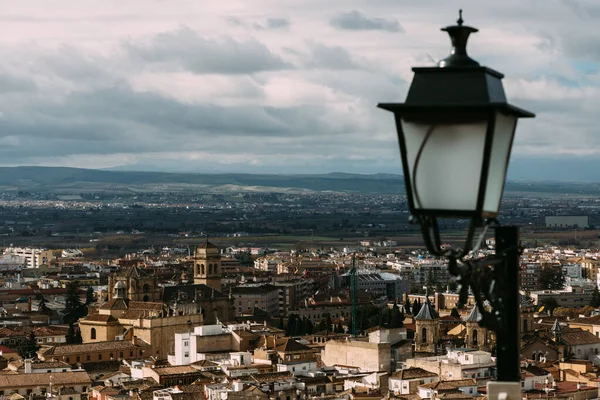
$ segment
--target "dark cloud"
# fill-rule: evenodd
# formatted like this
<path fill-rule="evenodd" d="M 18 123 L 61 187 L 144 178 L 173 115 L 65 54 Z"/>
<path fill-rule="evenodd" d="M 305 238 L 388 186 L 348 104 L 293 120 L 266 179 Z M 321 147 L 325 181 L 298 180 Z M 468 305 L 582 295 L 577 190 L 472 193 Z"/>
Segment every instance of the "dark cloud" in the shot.
<path fill-rule="evenodd" d="M 200 36 L 194 31 L 188 28 L 183 28 L 176 31 L 161 33 L 155 36 L 147 43 L 129 41 L 125 43 L 125 47 L 129 54 L 147 62 L 168 64 L 177 63 L 183 68 L 195 73 L 244 74 L 265 71 L 287 69 L 293 67 L 261 43 L 255 40 L 238 41 L 228 37 L 217 40 L 207 39 Z"/>
<path fill-rule="evenodd" d="M 124 83 L 118 86 L 92 92 L 74 92 L 65 97 L 61 102 L 43 101 L 30 102 L 29 108 L 10 112 L 3 116 L 0 134 L 0 153 L 5 164 L 24 157 L 63 156 L 86 154 L 107 154 L 123 153 L 140 154 L 153 152 L 213 150 L 232 154 L 254 152 L 258 154 L 270 147 L 272 141 L 288 140 L 282 150 L 295 141 L 309 143 L 324 135 L 332 139 L 335 135 L 346 134 L 356 131 L 358 125 L 350 119 L 341 119 L 323 105 L 301 105 L 289 107 L 268 107 L 260 105 L 259 101 L 252 105 L 222 106 L 211 104 L 184 104 L 155 93 L 135 92 Z"/>
<path fill-rule="evenodd" d="M 338 14 L 330 19 L 330 25 L 339 29 L 348 30 L 378 30 L 392 32 L 403 32 L 404 30 L 398 21 L 394 19 L 376 18 L 368 18 L 363 14 L 356 10 Z"/>
<path fill-rule="evenodd" d="M 350 53 L 345 48 L 338 46 L 328 46 L 322 43 L 311 42 L 309 43 L 310 49 L 310 58 L 306 65 L 310 68 L 339 69 L 352 69 L 357 68 Z"/>
<path fill-rule="evenodd" d="M 247 22 L 239 18 L 232 17 L 227 18 L 227 22 L 232 25 L 251 29 L 258 30 L 270 30 L 283 29 L 288 28 L 290 24 L 289 20 L 282 18 L 269 18 L 263 23 L 256 22 L 252 23 Z"/>
<path fill-rule="evenodd" d="M 33 91 L 37 89 L 37 85 L 33 81 L 27 80 L 20 78 L 7 74 L 0 72 L 0 93 L 22 92 L 29 91 Z"/>
<path fill-rule="evenodd" d="M 289 27 L 290 24 L 288 20 L 284 18 L 271 18 L 267 19 L 267 27 L 271 29 L 278 29 L 285 28 Z"/>

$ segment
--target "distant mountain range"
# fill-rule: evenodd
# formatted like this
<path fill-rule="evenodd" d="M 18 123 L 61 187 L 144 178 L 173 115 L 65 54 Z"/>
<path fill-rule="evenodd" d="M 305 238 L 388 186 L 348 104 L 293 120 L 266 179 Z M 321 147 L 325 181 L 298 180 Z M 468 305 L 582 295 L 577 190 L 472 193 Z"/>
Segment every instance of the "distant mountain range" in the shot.
<path fill-rule="evenodd" d="M 173 173 L 157 172 L 113 171 L 59 167 L 0 167 L 0 189 L 9 190 L 62 192 L 101 191 L 160 191 L 185 190 L 220 191 L 325 191 L 379 193 L 397 193 L 403 190 L 403 180 L 401 176 L 390 174 L 380 174 L 366 175 L 339 173 L 316 175 L 237 174 L 232 173 L 220 174 Z"/>
<path fill-rule="evenodd" d="M 186 191 L 190 192 L 263 191 L 297 192 L 306 191 L 324 191 L 393 194 L 404 193 L 403 176 L 392 174 L 372 174 L 368 175 L 341 173 L 302 175 L 256 174 L 227 173 L 219 174 L 148 172 L 101 170 L 59 167 L 24 167 L 0 167 L 0 191 L 14 190 L 65 193 L 92 192 L 163 192 Z M 591 183 L 540 182 L 509 181 L 506 186 L 507 192 L 533 192 L 587 194 L 600 194 L 600 185 Z"/>

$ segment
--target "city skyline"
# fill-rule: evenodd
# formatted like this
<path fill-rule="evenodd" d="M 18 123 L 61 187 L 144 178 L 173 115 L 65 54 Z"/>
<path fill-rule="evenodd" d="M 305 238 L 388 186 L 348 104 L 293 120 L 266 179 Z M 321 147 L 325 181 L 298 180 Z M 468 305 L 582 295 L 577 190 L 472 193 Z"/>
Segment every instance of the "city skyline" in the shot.
<path fill-rule="evenodd" d="M 594 17 L 600 14 L 600 6 L 590 1 L 535 1 L 522 4 L 513 0 L 491 5 L 473 1 L 371 2 L 357 0 L 295 3 L 262 0 L 253 2 L 229 1 L 207 5 L 191 2 L 105 2 L 93 5 L 66 0 L 56 4 L 25 1 L 5 5 L 0 20 L 0 47 L 3 51 L 0 72 L 0 137 L 1 165 L 38 165 L 171 171 L 285 173 L 401 173 L 395 131 L 391 120 L 374 106 L 379 102 L 404 100 L 414 66 L 427 66 L 446 56 L 450 48 L 449 39 L 439 28 L 455 23 L 458 8 L 463 8 L 465 22 L 481 30 L 470 38 L 469 54 L 481 64 L 503 72 L 509 101 L 538 113 L 536 120 L 519 123 L 508 179 L 600 180 L 598 171 L 595 104 L 600 98 L 599 50 L 595 44 Z"/>

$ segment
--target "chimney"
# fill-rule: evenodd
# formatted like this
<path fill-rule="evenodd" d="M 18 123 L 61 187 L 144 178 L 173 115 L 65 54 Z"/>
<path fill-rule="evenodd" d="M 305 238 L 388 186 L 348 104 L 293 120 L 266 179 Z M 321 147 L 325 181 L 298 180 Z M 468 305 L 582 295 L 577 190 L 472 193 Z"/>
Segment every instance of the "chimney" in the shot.
<path fill-rule="evenodd" d="M 31 374 L 32 372 L 32 360 L 30 359 L 25 359 L 24 362 L 24 370 L 25 374 Z"/>

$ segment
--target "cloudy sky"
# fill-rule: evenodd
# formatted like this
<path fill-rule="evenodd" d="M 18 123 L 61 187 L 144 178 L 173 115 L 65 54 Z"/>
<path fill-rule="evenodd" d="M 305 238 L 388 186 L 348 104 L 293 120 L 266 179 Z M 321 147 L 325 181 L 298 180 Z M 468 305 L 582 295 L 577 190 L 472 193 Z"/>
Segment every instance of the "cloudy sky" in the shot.
<path fill-rule="evenodd" d="M 481 30 L 470 39 L 469 54 L 481 63 L 505 73 L 505 89 L 511 102 L 536 112 L 538 117 L 521 123 L 516 135 L 511 178 L 564 179 L 600 179 L 600 53 L 597 25 L 600 18 L 599 0 L 506 0 L 498 2 L 471 0 L 215 0 L 23 0 L 3 2 L 0 12 L 0 165 L 40 165 L 215 172 L 225 171 L 307 173 L 340 171 L 370 173 L 379 172 L 400 173 L 400 166 L 392 116 L 374 107 L 378 102 L 403 101 L 412 76 L 411 66 L 427 66 L 448 55 L 449 39 L 438 28 L 455 23 L 458 8 L 463 7 L 465 22 Z"/>

